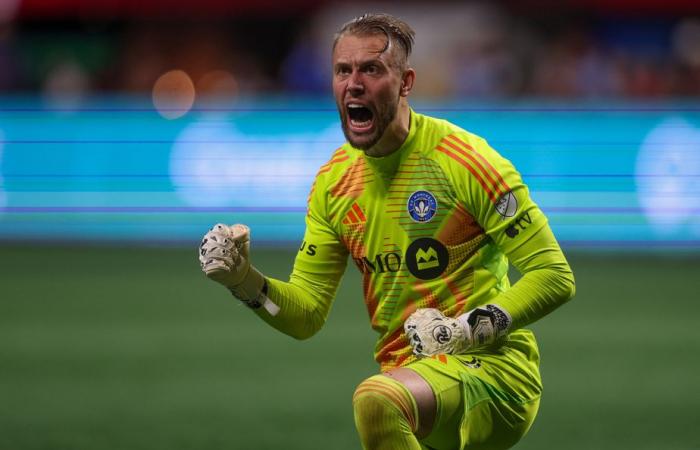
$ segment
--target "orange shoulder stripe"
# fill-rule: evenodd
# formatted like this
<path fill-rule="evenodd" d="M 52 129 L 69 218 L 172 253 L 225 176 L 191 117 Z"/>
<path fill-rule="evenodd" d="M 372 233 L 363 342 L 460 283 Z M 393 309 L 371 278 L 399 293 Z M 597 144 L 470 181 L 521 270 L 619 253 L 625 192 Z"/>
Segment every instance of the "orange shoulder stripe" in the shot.
<path fill-rule="evenodd" d="M 501 193 L 503 194 L 511 190 L 505 181 L 502 176 L 489 162 L 484 156 L 479 153 L 471 146 L 459 138 L 455 135 L 451 135 L 447 137 L 454 140 L 458 144 L 464 148 L 470 151 L 480 160 L 483 165 L 495 178 L 494 183 L 500 185 L 503 189 Z"/>
<path fill-rule="evenodd" d="M 495 192 L 499 198 L 508 191 L 503 189 L 503 185 L 498 181 L 503 179 L 494 171 L 490 171 L 485 168 L 477 158 L 481 155 L 474 151 L 468 151 L 446 138 L 444 138 L 441 142 L 449 147 L 475 166 L 476 169 L 479 170 L 488 181 L 491 190 Z M 482 160 L 486 160 L 481 157 Z"/>
<path fill-rule="evenodd" d="M 454 151 L 466 159 L 467 162 L 472 164 L 477 170 L 479 170 L 488 181 L 493 190 L 497 193 L 499 197 L 507 191 L 501 192 L 501 187 L 499 182 L 497 176 L 485 168 L 477 158 L 478 154 L 474 150 L 468 151 L 446 138 L 445 138 L 440 142 L 450 147 Z"/>
<path fill-rule="evenodd" d="M 331 168 L 334 164 L 345 161 L 349 159 L 349 156 L 344 156 L 336 157 L 334 156 L 330 161 L 322 166 L 318 172 L 318 174 L 330 171 Z"/>
<path fill-rule="evenodd" d="M 436 150 L 441 152 L 445 154 L 453 159 L 462 165 L 469 170 L 482 187 L 489 197 L 490 200 L 494 203 L 496 203 L 498 199 L 487 183 L 483 179 L 477 171 L 473 167 L 453 153 L 448 149 L 438 144 Z"/>

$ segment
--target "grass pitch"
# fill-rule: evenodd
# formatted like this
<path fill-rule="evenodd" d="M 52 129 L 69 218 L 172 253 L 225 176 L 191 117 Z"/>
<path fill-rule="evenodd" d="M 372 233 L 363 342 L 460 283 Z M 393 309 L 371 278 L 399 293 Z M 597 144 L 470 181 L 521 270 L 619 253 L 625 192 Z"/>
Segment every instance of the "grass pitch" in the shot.
<path fill-rule="evenodd" d="M 215 449 L 358 449 L 350 401 L 355 385 L 378 369 L 371 358 L 374 339 L 364 310 L 356 270 L 350 266 L 328 322 L 319 335 L 300 343 L 271 329 L 199 272 L 196 249 L 24 247 L 0 246 L 0 449 L 142 450 Z M 569 257 L 577 278 L 578 297 L 534 327 L 540 342 L 545 390 L 538 419 L 518 449 L 700 449 L 696 428 L 700 403 L 697 385 L 700 362 L 699 304 L 697 297 L 698 258 L 643 255 L 624 256 L 573 254 Z M 254 251 L 255 262 L 266 274 L 286 279 L 295 254 L 288 250 Z"/>

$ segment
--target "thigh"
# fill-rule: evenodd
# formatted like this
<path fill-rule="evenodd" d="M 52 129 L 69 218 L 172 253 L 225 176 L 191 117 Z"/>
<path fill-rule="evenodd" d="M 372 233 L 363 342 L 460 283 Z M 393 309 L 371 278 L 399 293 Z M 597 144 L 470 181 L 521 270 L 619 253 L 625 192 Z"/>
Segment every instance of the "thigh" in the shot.
<path fill-rule="evenodd" d="M 421 439 L 421 443 L 430 449 L 457 449 L 460 445 L 459 432 L 465 413 L 463 389 L 463 384 L 458 372 L 454 371 L 451 367 L 442 367 L 438 365 L 447 364 L 452 357 L 448 355 L 440 355 L 434 358 L 426 358 L 410 364 L 405 368 L 415 372 L 425 380 L 434 392 L 436 408 L 431 431 L 429 435 Z"/>
<path fill-rule="evenodd" d="M 435 394 L 437 410 L 432 433 L 420 441 L 428 448 L 441 449 L 493 449 L 508 448 L 516 443 L 527 431 L 534 420 L 539 404 L 541 389 L 538 367 L 539 356 L 535 346 L 530 346 L 527 352 L 517 347 L 522 344 L 517 336 L 512 346 L 506 345 L 496 351 L 469 355 L 441 355 L 422 359 L 405 367 L 417 373 L 428 382 Z"/>

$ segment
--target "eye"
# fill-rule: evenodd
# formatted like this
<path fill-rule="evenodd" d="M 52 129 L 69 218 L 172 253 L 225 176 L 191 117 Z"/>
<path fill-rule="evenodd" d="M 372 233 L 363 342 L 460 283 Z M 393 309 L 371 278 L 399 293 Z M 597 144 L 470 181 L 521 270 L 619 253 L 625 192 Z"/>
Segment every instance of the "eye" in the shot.
<path fill-rule="evenodd" d="M 337 66 L 335 71 L 337 75 L 342 75 L 346 76 L 350 74 L 351 72 L 351 70 L 349 66 Z"/>
<path fill-rule="evenodd" d="M 379 69 L 376 65 L 372 64 L 365 67 L 365 72 L 370 75 L 376 74 L 379 73 Z"/>

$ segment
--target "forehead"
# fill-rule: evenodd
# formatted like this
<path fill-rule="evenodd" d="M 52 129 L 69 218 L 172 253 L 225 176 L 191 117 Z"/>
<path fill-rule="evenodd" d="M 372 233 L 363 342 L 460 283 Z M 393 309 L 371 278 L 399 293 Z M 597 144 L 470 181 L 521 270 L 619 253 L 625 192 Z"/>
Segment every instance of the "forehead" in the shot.
<path fill-rule="evenodd" d="M 340 37 L 333 52 L 333 63 L 349 63 L 373 59 L 379 59 L 388 62 L 389 52 L 384 51 L 387 41 L 387 37 L 381 34 L 374 34 L 370 35 L 345 35 Z"/>

